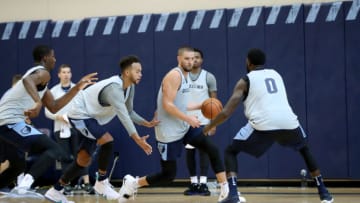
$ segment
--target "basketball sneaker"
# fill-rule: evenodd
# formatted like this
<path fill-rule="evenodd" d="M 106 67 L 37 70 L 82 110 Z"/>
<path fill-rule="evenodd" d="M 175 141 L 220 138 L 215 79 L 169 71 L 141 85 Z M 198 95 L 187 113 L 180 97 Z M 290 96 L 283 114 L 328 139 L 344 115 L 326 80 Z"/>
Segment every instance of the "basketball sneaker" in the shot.
<path fill-rule="evenodd" d="M 119 191 L 120 197 L 118 202 L 121 203 L 125 202 L 131 197 L 133 197 L 134 199 L 135 194 L 137 191 L 138 186 L 137 182 L 137 178 L 132 177 L 134 176 L 129 175 L 125 175 L 124 179 L 123 177 L 123 182 L 122 186 Z"/>
<path fill-rule="evenodd" d="M 26 174 L 21 180 L 18 185 L 13 189 L 19 194 L 24 194 L 28 191 L 30 190 L 32 183 L 33 185 L 34 179 L 30 174 Z"/>
<path fill-rule="evenodd" d="M 95 186 L 94 184 L 94 189 L 96 193 L 102 195 L 108 200 L 115 200 L 119 198 L 119 193 L 118 193 L 114 190 L 112 185 L 109 182 L 108 178 L 102 181 L 96 181 Z"/>
<path fill-rule="evenodd" d="M 223 182 L 225 183 L 221 183 L 220 186 L 220 194 L 218 200 L 219 203 L 223 203 L 224 201 L 228 199 L 229 191 L 229 187 L 227 182 Z M 237 195 L 236 197 L 238 197 Z"/>
<path fill-rule="evenodd" d="M 327 192 L 319 194 L 320 196 L 321 203 L 333 203 L 334 199 L 333 198 L 329 192 Z"/>
<path fill-rule="evenodd" d="M 45 194 L 45 198 L 46 198 L 51 201 L 53 202 L 60 203 L 75 203 L 72 201 L 68 201 L 66 197 L 65 196 L 62 191 L 59 191 L 57 190 L 53 187 L 51 187 Z"/>
<path fill-rule="evenodd" d="M 203 183 L 201 183 L 198 188 L 198 194 L 204 196 L 210 196 L 211 193 L 210 192 L 208 188 L 207 184 Z"/>
<path fill-rule="evenodd" d="M 87 183 L 83 184 L 80 186 L 82 190 L 86 191 L 88 194 L 95 194 L 95 192 L 92 185 L 90 183 Z"/>
<path fill-rule="evenodd" d="M 199 184 L 195 183 L 191 183 L 188 188 L 188 190 L 187 188 L 184 192 L 184 195 L 189 196 L 193 195 L 197 195 L 199 191 Z"/>

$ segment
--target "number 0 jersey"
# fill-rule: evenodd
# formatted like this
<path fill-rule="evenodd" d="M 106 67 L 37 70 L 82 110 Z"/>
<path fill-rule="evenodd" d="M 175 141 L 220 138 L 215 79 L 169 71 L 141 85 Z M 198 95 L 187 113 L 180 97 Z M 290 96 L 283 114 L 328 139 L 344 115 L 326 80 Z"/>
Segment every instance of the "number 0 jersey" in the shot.
<path fill-rule="evenodd" d="M 293 129 L 299 126 L 299 123 L 297 117 L 293 112 L 288 102 L 285 86 L 281 76 L 275 70 L 269 69 L 257 69 L 259 70 L 254 70 L 247 74 L 248 84 L 248 93 L 244 103 L 244 107 L 245 115 L 254 129 L 259 130 Z"/>

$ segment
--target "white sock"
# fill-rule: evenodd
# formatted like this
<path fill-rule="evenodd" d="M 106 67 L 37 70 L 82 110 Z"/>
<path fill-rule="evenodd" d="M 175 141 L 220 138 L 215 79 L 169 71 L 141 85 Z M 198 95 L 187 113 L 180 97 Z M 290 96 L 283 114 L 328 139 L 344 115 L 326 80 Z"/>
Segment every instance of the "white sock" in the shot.
<path fill-rule="evenodd" d="M 207 182 L 207 176 L 200 176 L 200 184 L 206 184 Z"/>
<path fill-rule="evenodd" d="M 198 184 L 198 180 L 197 176 L 191 176 L 190 179 L 192 184 Z"/>

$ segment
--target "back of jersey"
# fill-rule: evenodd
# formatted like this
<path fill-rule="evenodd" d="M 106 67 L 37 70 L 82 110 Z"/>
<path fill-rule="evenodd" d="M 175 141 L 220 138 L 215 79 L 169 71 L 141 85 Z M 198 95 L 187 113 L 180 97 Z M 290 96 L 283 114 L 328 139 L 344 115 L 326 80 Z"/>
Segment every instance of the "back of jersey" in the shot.
<path fill-rule="evenodd" d="M 254 70 L 248 73 L 249 85 L 248 96 L 244 102 L 245 110 L 245 114 L 253 128 L 257 130 L 266 130 L 289 129 L 293 129 L 299 126 L 299 123 L 297 117 L 293 112 L 288 102 L 285 86 L 281 76 L 274 70 L 270 69 L 262 69 L 258 70 Z"/>

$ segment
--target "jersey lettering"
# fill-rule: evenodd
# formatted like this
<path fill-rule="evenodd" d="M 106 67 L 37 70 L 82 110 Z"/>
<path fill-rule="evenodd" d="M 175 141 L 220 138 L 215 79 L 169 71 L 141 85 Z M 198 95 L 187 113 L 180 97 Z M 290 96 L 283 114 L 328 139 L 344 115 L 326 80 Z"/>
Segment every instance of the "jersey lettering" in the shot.
<path fill-rule="evenodd" d="M 274 79 L 272 78 L 266 78 L 265 81 L 266 86 L 268 93 L 272 94 L 278 92 L 278 90 Z"/>

